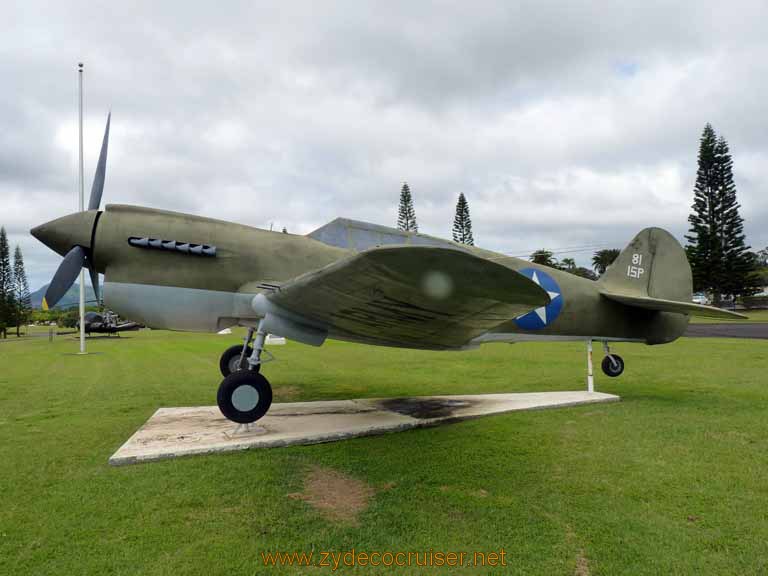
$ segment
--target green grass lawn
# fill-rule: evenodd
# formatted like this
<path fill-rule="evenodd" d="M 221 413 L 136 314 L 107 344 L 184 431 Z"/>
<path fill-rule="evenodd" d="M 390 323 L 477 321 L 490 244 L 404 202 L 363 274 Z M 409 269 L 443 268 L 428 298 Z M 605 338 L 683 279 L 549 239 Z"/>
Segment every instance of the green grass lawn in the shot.
<path fill-rule="evenodd" d="M 685 339 L 666 346 L 616 345 L 628 367 L 616 381 L 597 374 L 597 390 L 623 395 L 622 403 L 504 414 L 452 425 L 326 444 L 194 457 L 116 468 L 108 466 L 107 459 L 158 407 L 213 404 L 218 383 L 217 357 L 236 337 L 144 331 L 121 338 L 89 340 L 90 356 L 76 356 L 77 342 L 69 335 L 53 342 L 39 338 L 0 347 L 0 574 L 322 574 L 331 568 L 263 567 L 260 552 L 278 550 L 387 550 L 506 551 L 508 567 L 478 571 L 468 568 L 338 568 L 345 574 L 619 574 L 766 574 L 768 560 L 768 340 Z M 463 353 L 434 353 L 368 347 L 332 342 L 318 349 L 292 343 L 273 349 L 279 360 L 264 367 L 279 401 L 432 394 L 564 390 L 584 388 L 584 346 L 578 343 L 493 345 Z M 341 472 L 367 484 L 377 492 L 356 523 L 332 521 L 304 501 L 287 495 L 302 491 L 305 475 L 317 466 Z"/>

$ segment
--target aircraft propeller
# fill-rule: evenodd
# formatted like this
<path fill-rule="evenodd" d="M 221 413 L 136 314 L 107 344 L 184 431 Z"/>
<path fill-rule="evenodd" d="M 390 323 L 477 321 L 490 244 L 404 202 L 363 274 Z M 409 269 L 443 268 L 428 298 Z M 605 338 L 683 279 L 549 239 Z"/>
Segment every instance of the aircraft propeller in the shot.
<path fill-rule="evenodd" d="M 85 248 L 79 245 L 74 245 L 66 254 L 58 268 L 47 290 L 43 300 L 43 310 L 55 306 L 74 283 L 82 267 L 88 268 L 93 288 L 97 302 L 99 298 L 99 289 L 98 274 L 93 266 L 91 250 L 92 247 Z M 88 210 L 98 210 L 100 205 L 104 187 L 111 115 L 111 111 L 108 116 L 100 153 L 88 203 Z"/>

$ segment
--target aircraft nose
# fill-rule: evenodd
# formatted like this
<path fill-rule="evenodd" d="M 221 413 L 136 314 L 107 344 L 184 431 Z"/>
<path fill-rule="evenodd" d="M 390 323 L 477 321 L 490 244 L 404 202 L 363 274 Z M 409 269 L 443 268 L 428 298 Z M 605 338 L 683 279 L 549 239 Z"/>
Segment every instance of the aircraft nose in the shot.
<path fill-rule="evenodd" d="M 40 225 L 30 230 L 31 235 L 62 256 L 69 252 L 73 246 L 78 245 L 86 249 L 90 247 L 92 233 L 97 213 L 97 209 L 83 212 L 76 212 Z"/>

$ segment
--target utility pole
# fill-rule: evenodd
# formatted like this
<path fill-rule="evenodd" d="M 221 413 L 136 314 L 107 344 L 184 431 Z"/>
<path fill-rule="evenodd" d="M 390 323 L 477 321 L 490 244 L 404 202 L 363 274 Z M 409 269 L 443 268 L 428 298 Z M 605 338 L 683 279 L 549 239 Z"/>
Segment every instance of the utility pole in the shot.
<path fill-rule="evenodd" d="M 79 96 L 79 194 L 79 210 L 84 212 L 84 172 L 83 149 L 83 64 L 82 62 L 78 64 Z M 80 350 L 79 354 L 86 354 L 84 317 L 85 315 L 85 277 L 84 270 L 81 266 L 79 280 L 80 287 L 79 302 L 80 332 Z"/>

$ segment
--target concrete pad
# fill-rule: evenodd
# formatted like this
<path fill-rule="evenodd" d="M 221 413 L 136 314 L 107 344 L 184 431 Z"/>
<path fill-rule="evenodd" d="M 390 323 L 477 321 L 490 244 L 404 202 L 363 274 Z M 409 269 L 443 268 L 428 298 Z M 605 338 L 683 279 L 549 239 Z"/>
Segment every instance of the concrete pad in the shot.
<path fill-rule="evenodd" d="M 558 392 L 441 396 L 284 403 L 273 404 L 267 415 L 250 426 L 239 426 L 224 418 L 215 406 L 199 407 L 161 408 L 108 460 L 111 465 L 121 465 L 189 455 L 304 444 L 311 444 L 437 425 L 511 411 L 539 409 L 619 401 L 619 396 L 596 392 L 570 391 Z"/>

